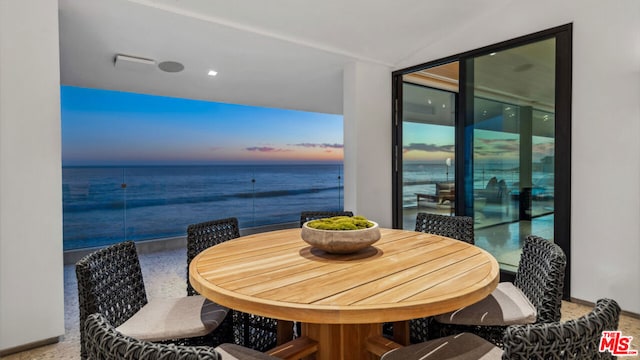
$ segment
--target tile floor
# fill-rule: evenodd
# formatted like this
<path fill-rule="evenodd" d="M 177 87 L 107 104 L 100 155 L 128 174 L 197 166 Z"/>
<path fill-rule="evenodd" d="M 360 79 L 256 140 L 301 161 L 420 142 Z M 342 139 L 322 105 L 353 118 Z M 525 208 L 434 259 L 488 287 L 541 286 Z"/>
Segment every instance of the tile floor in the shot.
<path fill-rule="evenodd" d="M 474 217 L 475 229 L 475 244 L 491 253 L 498 261 L 502 269 L 515 272 L 519 261 L 523 242 L 527 235 L 533 234 L 548 239 L 553 239 L 553 224 L 554 218 L 553 214 L 539 215 L 528 221 L 518 221 L 514 219 L 514 210 L 510 210 L 510 215 L 503 211 L 500 216 L 498 212 L 477 212 Z M 413 230 L 415 226 L 417 212 L 426 212 L 444 215 L 449 215 L 448 211 L 444 212 L 422 207 L 405 207 L 403 211 L 403 228 Z"/>
<path fill-rule="evenodd" d="M 179 249 L 154 252 L 140 255 L 140 260 L 148 298 L 173 297 L 186 295 L 186 249 Z M 8 360 L 55 359 L 79 359 L 79 333 L 77 287 L 74 266 L 68 265 L 64 267 L 65 289 L 65 334 L 62 340 L 57 343 L 9 355 L 1 358 Z M 626 335 L 633 336 L 632 348 L 640 350 L 640 319 L 622 315 L 619 329 Z M 563 302 L 562 311 L 563 320 L 574 318 L 590 311 L 590 307 L 568 302 Z"/>

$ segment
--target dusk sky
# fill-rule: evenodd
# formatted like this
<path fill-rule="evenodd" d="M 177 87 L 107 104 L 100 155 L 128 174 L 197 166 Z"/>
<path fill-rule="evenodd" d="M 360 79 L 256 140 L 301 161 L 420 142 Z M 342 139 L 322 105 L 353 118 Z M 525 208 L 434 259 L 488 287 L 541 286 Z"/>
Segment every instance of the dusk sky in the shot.
<path fill-rule="evenodd" d="M 410 162 L 435 162 L 439 163 L 443 161 L 447 158 L 455 158 L 454 153 L 455 135 L 453 126 L 446 126 L 426 124 L 410 122 L 403 122 L 403 160 Z"/>
<path fill-rule="evenodd" d="M 404 122 L 403 135 L 403 160 L 410 162 L 425 162 L 438 163 L 443 162 L 447 158 L 455 159 L 454 148 L 455 140 L 454 127 L 408 122 Z M 511 133 L 476 129 L 474 133 L 474 160 L 479 161 L 500 161 L 511 162 L 519 161 L 520 141 L 518 134 Z M 538 162 L 545 157 L 554 156 L 554 139 L 534 136 L 532 140 L 533 144 L 532 153 L 534 162 Z"/>
<path fill-rule="evenodd" d="M 326 114 L 218 103 L 67 86 L 61 86 L 62 127 L 62 160 L 64 166 L 83 165 L 186 165 L 239 163 L 341 163 L 343 159 L 343 115 Z"/>
<path fill-rule="evenodd" d="M 247 106 L 66 86 L 62 86 L 62 160 L 64 166 L 86 165 L 183 165 L 285 163 L 341 163 L 343 159 L 343 116 L 339 115 Z M 440 162 L 447 158 L 454 158 L 454 127 L 405 122 L 403 132 L 403 159 L 409 162 Z M 514 134 L 476 130 L 475 149 L 477 160 L 516 160 L 518 156 L 518 137 Z M 545 156 L 553 156 L 553 139 L 534 137 L 534 162 Z"/>

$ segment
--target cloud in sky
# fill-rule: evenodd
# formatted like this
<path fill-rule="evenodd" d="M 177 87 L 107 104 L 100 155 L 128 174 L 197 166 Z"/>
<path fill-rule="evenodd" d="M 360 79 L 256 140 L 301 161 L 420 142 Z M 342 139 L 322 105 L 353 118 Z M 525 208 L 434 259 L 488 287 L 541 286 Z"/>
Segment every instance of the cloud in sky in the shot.
<path fill-rule="evenodd" d="M 488 157 L 517 157 L 520 152 L 520 143 L 519 139 L 483 139 L 476 139 L 476 143 L 473 149 L 476 155 Z M 531 149 L 535 160 L 546 156 L 553 156 L 555 149 L 554 141 L 544 141 L 546 142 L 534 143 Z"/>
<path fill-rule="evenodd" d="M 481 148 L 485 147 L 500 151 L 519 151 L 519 139 L 490 139 L 476 138 L 475 141 L 476 143 L 475 148 Z"/>
<path fill-rule="evenodd" d="M 293 150 L 286 149 L 276 148 L 265 146 L 262 147 L 251 147 L 245 148 L 245 150 L 253 152 L 271 153 L 276 152 L 289 152 Z"/>
<path fill-rule="evenodd" d="M 336 149 L 340 149 L 344 148 L 344 145 L 335 143 L 334 144 L 324 143 L 300 143 L 298 144 L 291 144 L 291 146 L 303 147 L 310 148 L 323 148 Z"/>
<path fill-rule="evenodd" d="M 487 155 L 513 153 L 518 153 L 519 149 L 519 143 L 517 139 L 489 139 L 475 138 L 474 152 L 479 155 Z"/>
<path fill-rule="evenodd" d="M 555 144 L 552 142 L 546 142 L 544 143 L 534 144 L 533 147 L 532 151 L 541 155 L 553 155 L 555 150 Z"/>
<path fill-rule="evenodd" d="M 421 143 L 411 143 L 411 144 L 404 146 L 403 149 L 404 152 L 413 151 L 437 152 L 443 152 L 454 153 L 454 145 L 440 145 Z"/>

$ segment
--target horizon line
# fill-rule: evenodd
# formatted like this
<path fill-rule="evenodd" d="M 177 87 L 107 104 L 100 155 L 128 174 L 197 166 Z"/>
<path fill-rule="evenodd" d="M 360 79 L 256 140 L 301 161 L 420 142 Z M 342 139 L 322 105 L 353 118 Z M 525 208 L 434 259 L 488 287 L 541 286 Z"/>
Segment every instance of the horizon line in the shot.
<path fill-rule="evenodd" d="M 343 165 L 344 161 L 320 161 L 298 162 L 275 162 L 230 162 L 208 163 L 121 163 L 115 164 L 111 163 L 97 164 L 96 163 L 90 164 L 63 164 L 61 168 L 72 167 L 156 167 L 203 166 L 240 166 L 289 165 L 293 166 L 296 165 Z"/>

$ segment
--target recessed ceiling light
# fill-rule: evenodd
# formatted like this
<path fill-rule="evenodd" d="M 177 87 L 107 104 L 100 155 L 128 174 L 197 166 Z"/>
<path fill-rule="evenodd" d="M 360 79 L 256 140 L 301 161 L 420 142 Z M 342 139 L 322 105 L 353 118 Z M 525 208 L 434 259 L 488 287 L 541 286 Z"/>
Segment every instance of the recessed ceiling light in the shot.
<path fill-rule="evenodd" d="M 217 75 L 217 71 L 211 70 L 209 70 L 208 75 L 211 76 L 215 76 Z"/>

